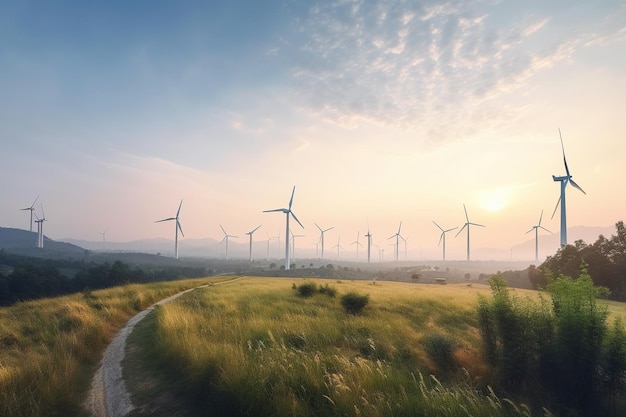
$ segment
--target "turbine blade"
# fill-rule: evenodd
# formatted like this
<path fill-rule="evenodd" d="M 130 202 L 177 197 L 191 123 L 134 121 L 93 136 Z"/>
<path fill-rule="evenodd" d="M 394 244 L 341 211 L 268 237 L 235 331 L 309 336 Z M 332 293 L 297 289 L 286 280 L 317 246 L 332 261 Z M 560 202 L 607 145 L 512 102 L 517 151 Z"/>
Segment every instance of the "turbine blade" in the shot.
<path fill-rule="evenodd" d="M 465 204 L 463 204 L 465 214 L 466 218 L 466 221 L 469 223 L 468 213 L 467 212 Z"/>
<path fill-rule="evenodd" d="M 324 230 L 324 232 L 334 229 L 334 225 L 333 227 L 328 228 Z"/>
<path fill-rule="evenodd" d="M 474 223 L 468 223 L 468 224 L 481 227 L 486 227 L 485 225 Z"/>
<path fill-rule="evenodd" d="M 442 234 L 440 236 L 439 243 L 438 241 L 438 245 L 439 247 L 444 237 L 445 233 L 446 232 L 442 232 Z"/>
<path fill-rule="evenodd" d="M 290 199 L 288 208 L 289 208 L 290 211 L 292 206 L 295 190 L 295 185 L 292 190 L 291 198 Z"/>
<path fill-rule="evenodd" d="M 36 203 L 39 197 L 39 194 L 33 202 L 30 208 L 30 209 L 34 208 L 34 206 Z"/>
<path fill-rule="evenodd" d="M 555 207 L 555 208 L 551 217 L 552 220 L 558 208 L 561 201 L 561 197 L 559 197 L 558 201 L 557 199 L 557 203 Z"/>
<path fill-rule="evenodd" d="M 443 233 L 444 229 L 433 220 L 433 222 Z"/>
<path fill-rule="evenodd" d="M 401 225 L 402 227 L 402 221 L 400 221 L 400 222 L 397 234 L 400 235 Z"/>
<path fill-rule="evenodd" d="M 178 210 L 177 209 L 176 218 L 180 217 L 179 216 L 179 215 L 182 205 L 183 200 L 181 199 Z"/>
<path fill-rule="evenodd" d="M 178 220 L 179 219 L 176 219 L 176 223 L 177 227 L 180 231 L 182 236 L 184 237 L 184 235 L 181 224 L 180 223 Z"/>
<path fill-rule="evenodd" d="M 531 232 L 539 226 L 533 226 L 530 230 L 525 233 L 526 234 L 530 233 Z"/>
<path fill-rule="evenodd" d="M 315 226 L 321 231 L 319 232 L 323 232 L 322 228 L 316 223 L 314 221 Z"/>
<path fill-rule="evenodd" d="M 258 226 L 249 233 L 251 234 L 255 232 L 255 231 L 259 229 L 262 225 L 260 225 Z"/>
<path fill-rule="evenodd" d="M 461 229 L 459 230 L 455 236 L 456 238 L 469 224 L 470 223 L 465 223 Z"/>
<path fill-rule="evenodd" d="M 167 221 L 176 220 L 176 218 L 171 217 L 169 218 L 164 219 L 156 221 L 155 222 L 155 223 Z"/>
<path fill-rule="evenodd" d="M 223 228 L 221 224 L 219 225 L 225 236 L 226 236 L 228 235 L 224 228 Z"/>
<path fill-rule="evenodd" d="M 543 213 L 543 208 L 540 215 L 539 223 L 538 221 L 538 226 L 541 226 L 542 219 Z"/>
<path fill-rule="evenodd" d="M 283 212 L 283 213 L 288 211 L 287 209 L 281 208 L 281 209 L 265 210 L 263 211 L 264 213 L 269 212 Z"/>
<path fill-rule="evenodd" d="M 584 194 L 586 195 L 586 192 L 577 184 L 570 178 L 569 181 L 572 185 L 572 186 L 580 191 Z"/>
<path fill-rule="evenodd" d="M 561 133 L 560 128 L 558 129 L 559 133 L 562 147 L 562 149 L 564 164 L 567 176 L 569 177 L 570 175 L 566 159 L 565 154 L 563 141 Z"/>
<path fill-rule="evenodd" d="M 294 213 L 290 210 L 287 215 L 289 215 L 289 213 L 290 213 L 300 226 L 304 229 L 304 227 L 300 221 L 298 219 Z"/>
<path fill-rule="evenodd" d="M 548 229 L 542 226 L 540 226 L 538 227 L 552 234 L 554 232 L 552 232 Z"/>
<path fill-rule="evenodd" d="M 448 229 L 443 232 L 446 233 L 453 230 L 457 229 L 459 227 L 455 227 Z"/>

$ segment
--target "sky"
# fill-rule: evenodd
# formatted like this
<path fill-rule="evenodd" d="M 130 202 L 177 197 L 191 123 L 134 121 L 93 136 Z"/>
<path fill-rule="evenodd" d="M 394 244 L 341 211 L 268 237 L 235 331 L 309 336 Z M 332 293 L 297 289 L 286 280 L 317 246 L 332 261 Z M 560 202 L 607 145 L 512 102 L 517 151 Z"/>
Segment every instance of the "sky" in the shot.
<path fill-rule="evenodd" d="M 442 254 L 435 221 L 446 229 L 464 225 L 464 203 L 471 221 L 487 227 L 472 229 L 472 248 L 508 248 L 533 237 L 525 232 L 538 223 L 543 210 L 542 226 L 558 233 L 560 213 L 551 218 L 561 190 L 551 175 L 565 175 L 559 132 L 560 128 L 571 175 L 586 193 L 567 187 L 568 226 L 611 226 L 624 218 L 626 198 L 621 186 L 626 152 L 626 3 L 622 1 L 518 1 L 478 0 L 263 2 L 255 1 L 41 1 L 0 2 L 0 226 L 29 229 L 29 208 L 35 198 L 38 216 L 45 209 L 44 233 L 52 239 L 72 238 L 98 241 L 106 229 L 109 242 L 161 237 L 174 239 L 174 224 L 154 221 L 174 216 L 182 199 L 180 219 L 185 239 L 222 238 L 221 226 L 244 242 L 245 233 L 260 225 L 258 240 L 284 233 L 284 215 L 261 211 L 286 207 L 295 185 L 293 211 L 304 226 L 302 245 L 313 247 L 320 234 L 314 224 L 335 228 L 326 234 L 326 241 L 350 243 L 370 230 L 375 244 L 388 245 L 400 222 L 410 251 L 435 258 Z M 454 239 L 454 231 L 447 238 L 447 258 L 465 258 L 465 233 Z"/>

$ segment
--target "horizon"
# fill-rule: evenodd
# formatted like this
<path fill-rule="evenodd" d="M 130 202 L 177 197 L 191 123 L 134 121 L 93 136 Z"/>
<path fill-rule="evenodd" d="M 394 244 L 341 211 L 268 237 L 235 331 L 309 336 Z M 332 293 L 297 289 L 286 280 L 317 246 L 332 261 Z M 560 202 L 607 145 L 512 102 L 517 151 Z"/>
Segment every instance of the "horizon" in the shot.
<path fill-rule="evenodd" d="M 333 229 L 325 236 L 328 259 L 340 235 L 346 253 L 359 232 L 362 245 L 369 227 L 375 244 L 387 245 L 400 224 L 410 252 L 440 254 L 438 224 L 447 229 L 465 224 L 464 203 L 471 221 L 487 227 L 471 229 L 472 260 L 480 260 L 481 247 L 506 251 L 535 237 L 530 231 L 543 212 L 542 225 L 558 236 L 560 212 L 551 217 L 560 195 L 560 186 L 552 177 L 565 175 L 559 128 L 570 173 L 587 195 L 570 186 L 566 189 L 568 230 L 578 226 L 606 228 L 623 219 L 626 197 L 615 186 L 623 175 L 622 158 L 626 151 L 623 97 L 626 93 L 626 5 L 614 2 L 552 4 L 497 2 L 449 3 L 435 0 L 412 4 L 319 1 L 314 7 L 299 3 L 268 4 L 246 1 L 217 4 L 172 5 L 158 0 L 148 8 L 98 1 L 78 5 L 63 0 L 50 5 L 29 0 L 2 6 L 2 37 L 7 40 L 0 55 L 0 132 L 4 144 L 0 159 L 3 201 L 0 207 L 0 224 L 24 230 L 29 229 L 29 208 L 35 198 L 38 216 L 45 209 L 44 235 L 56 240 L 68 238 L 97 242 L 106 229 L 106 241 L 128 242 L 152 238 L 174 239 L 174 222 L 154 223 L 174 216 L 181 200 L 180 222 L 185 239 L 223 238 L 220 225 L 241 244 L 248 244 L 247 232 L 259 225 L 258 243 L 285 231 L 283 214 L 262 212 L 287 206 L 294 185 L 293 211 L 305 228 L 291 222 L 293 234 L 304 234 L 295 247 L 314 251 L 319 232 L 314 224 Z M 450 260 L 465 256 L 465 230 L 455 239 L 458 228 L 446 236 L 446 253 Z M 543 247 L 539 253 L 555 253 L 559 246 Z M 392 246 L 385 246 L 385 258 L 391 260 Z M 554 236 L 540 230 L 541 240 Z"/>

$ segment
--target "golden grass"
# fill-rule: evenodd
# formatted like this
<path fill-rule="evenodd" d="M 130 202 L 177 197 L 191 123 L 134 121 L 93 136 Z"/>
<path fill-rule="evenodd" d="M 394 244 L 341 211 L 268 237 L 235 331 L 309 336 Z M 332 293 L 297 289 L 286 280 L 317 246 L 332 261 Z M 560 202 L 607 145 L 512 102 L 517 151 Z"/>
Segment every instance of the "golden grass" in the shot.
<path fill-rule="evenodd" d="M 79 415 L 84 412 L 80 405 L 89 387 L 89 382 L 107 344 L 128 319 L 139 311 L 172 294 L 216 280 L 212 278 L 175 281 L 142 285 L 137 284 L 55 298 L 19 303 L 13 306 L 0 308 L 0 416 L 32 416 Z"/>
<path fill-rule="evenodd" d="M 291 286 L 301 280 L 261 278 L 248 278 L 230 284 L 194 292 L 156 310 L 155 351 L 161 355 L 161 366 L 167 366 L 182 382 L 190 396 L 218 415 L 295 415 L 362 416 L 415 415 L 415 410 L 422 410 L 422 415 L 473 415 L 477 416 L 532 415 L 527 407 L 500 399 L 494 394 L 481 394 L 474 384 L 487 372 L 481 356 L 476 313 L 478 295 L 491 293 L 487 286 L 450 285 L 446 286 L 387 282 L 306 280 L 331 285 L 339 291 L 336 299 L 320 294 L 307 298 L 298 297 Z M 434 334 L 444 334 L 452 338 L 458 347 L 453 357 L 458 373 L 438 373 L 454 385 L 447 386 L 435 379 L 421 377 L 439 371 L 423 349 L 423 339 Z M 345 314 L 337 298 L 349 291 L 369 295 L 370 302 L 361 315 Z"/>

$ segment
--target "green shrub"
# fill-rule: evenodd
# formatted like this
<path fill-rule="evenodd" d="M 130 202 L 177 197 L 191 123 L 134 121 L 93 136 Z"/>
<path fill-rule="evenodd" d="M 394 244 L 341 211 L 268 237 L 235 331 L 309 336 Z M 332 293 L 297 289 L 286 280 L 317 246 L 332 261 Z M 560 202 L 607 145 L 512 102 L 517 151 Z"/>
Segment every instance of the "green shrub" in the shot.
<path fill-rule="evenodd" d="M 341 303 L 344 308 L 348 313 L 358 315 L 369 302 L 369 295 L 362 295 L 355 292 L 350 292 L 341 297 Z"/>
<path fill-rule="evenodd" d="M 337 293 L 337 289 L 326 284 L 325 286 L 320 286 L 319 291 L 320 293 L 325 294 L 329 297 L 333 298 L 335 297 Z"/>
<path fill-rule="evenodd" d="M 310 282 L 306 282 L 296 287 L 299 296 L 304 297 L 310 297 L 314 295 L 314 294 L 317 290 L 317 285 L 314 283 Z"/>
<path fill-rule="evenodd" d="M 440 334 L 434 334 L 426 337 L 424 341 L 424 348 L 429 357 L 441 371 L 448 371 L 454 368 L 454 359 L 453 354 L 457 347 L 455 342 L 448 336 Z"/>

